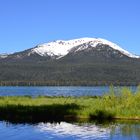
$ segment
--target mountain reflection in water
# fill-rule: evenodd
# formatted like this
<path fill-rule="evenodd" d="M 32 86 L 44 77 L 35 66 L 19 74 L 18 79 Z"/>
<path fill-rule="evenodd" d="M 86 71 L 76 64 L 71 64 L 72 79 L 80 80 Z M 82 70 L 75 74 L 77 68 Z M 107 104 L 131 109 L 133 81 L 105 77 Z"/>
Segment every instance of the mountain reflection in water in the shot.
<path fill-rule="evenodd" d="M 45 123 L 41 122 L 36 124 L 21 124 L 23 123 L 17 124 L 13 124 L 8 122 L 2 121 L 0 123 L 0 139 L 7 140 L 26 140 L 24 139 L 31 140 L 47 140 L 51 139 L 56 140 L 111 140 L 139 140 L 140 138 L 140 122 L 111 122 L 103 124 L 101 123 L 90 122 L 86 122 L 78 123 L 79 122 L 73 123 L 64 122 L 56 123 L 49 123 L 51 122 Z"/>
<path fill-rule="evenodd" d="M 102 138 L 109 137 L 110 132 L 109 128 L 102 128 L 99 126 L 86 124 L 80 125 L 76 124 L 72 124 L 64 122 L 59 123 L 53 124 L 49 123 L 43 124 L 45 123 L 40 123 L 37 127 L 41 132 L 45 132 L 46 131 L 52 133 L 54 135 L 58 135 L 62 137 L 69 137 L 67 136 L 76 137 L 82 139 L 91 139 Z"/>

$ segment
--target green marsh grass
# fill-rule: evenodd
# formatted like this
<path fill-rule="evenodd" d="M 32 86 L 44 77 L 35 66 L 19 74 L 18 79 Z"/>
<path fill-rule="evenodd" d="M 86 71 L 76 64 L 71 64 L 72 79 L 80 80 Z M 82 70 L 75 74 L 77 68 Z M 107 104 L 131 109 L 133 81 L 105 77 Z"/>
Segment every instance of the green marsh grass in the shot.
<path fill-rule="evenodd" d="M 102 120 L 109 119 L 107 120 L 114 119 L 140 119 L 140 86 L 138 87 L 136 92 L 135 93 L 130 90 L 130 89 L 126 87 L 120 88 L 118 90 L 114 90 L 114 86 L 111 86 L 109 93 L 105 94 L 102 96 L 94 96 L 72 97 L 56 97 L 40 96 L 33 98 L 29 96 L 17 96 L 9 97 L 11 96 L 4 97 L 0 97 L 0 119 L 2 120 L 15 121 L 37 121 L 35 122 L 42 121 L 52 121 L 70 119 L 68 118 L 77 119 L 87 119 L 92 120 L 97 119 Z"/>

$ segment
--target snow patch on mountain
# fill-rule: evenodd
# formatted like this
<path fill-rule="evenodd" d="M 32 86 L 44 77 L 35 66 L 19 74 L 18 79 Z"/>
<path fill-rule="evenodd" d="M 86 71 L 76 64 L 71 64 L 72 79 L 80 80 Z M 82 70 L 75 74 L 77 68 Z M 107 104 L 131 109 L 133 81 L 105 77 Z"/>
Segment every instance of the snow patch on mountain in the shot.
<path fill-rule="evenodd" d="M 82 44 L 90 41 L 90 40 L 88 37 L 87 39 L 83 38 L 84 39 L 76 39 L 67 41 L 61 40 L 54 41 L 52 42 L 39 45 L 35 48 L 32 51 L 37 53 L 42 56 L 46 55 L 46 54 L 50 56 L 63 56 L 67 55 L 72 48 L 78 46 Z"/>
<path fill-rule="evenodd" d="M 8 57 L 8 54 L 0 54 L 0 58 L 4 58 Z"/>
<path fill-rule="evenodd" d="M 104 39 L 98 38 L 79 38 L 81 39 L 67 40 L 69 41 L 59 40 L 48 43 L 45 43 L 37 46 L 37 47 L 32 49 L 32 53 L 34 53 L 34 52 L 42 56 L 47 56 L 45 55 L 53 56 L 57 56 L 57 58 L 60 58 L 68 54 L 72 48 L 73 49 L 75 47 L 79 46 L 75 52 L 87 49 L 88 47 L 89 42 L 90 44 L 90 46 L 95 47 L 99 44 L 102 44 L 107 45 L 115 50 L 117 50 L 121 52 L 123 54 L 131 58 L 140 58 L 140 56 L 135 55 L 123 49 L 117 45 L 116 44 Z"/>

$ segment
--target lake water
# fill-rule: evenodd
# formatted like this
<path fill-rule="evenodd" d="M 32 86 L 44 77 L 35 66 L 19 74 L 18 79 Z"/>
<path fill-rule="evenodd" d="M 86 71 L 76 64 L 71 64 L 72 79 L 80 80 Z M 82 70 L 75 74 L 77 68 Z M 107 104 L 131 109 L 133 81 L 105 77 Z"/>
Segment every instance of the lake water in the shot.
<path fill-rule="evenodd" d="M 0 139 L 3 140 L 139 140 L 140 138 L 140 122 L 128 122 L 126 123 L 122 122 L 112 123 L 104 125 L 103 124 L 87 123 L 70 123 L 66 122 L 54 123 L 41 123 L 43 122 L 36 124 L 14 124 L 8 123 L 1 121 L 0 124 Z"/>
<path fill-rule="evenodd" d="M 23 95 L 37 96 L 41 95 L 46 96 L 89 96 L 100 95 L 98 96 L 105 94 L 103 93 L 107 93 L 109 91 L 109 87 L 107 86 L 84 87 L 65 86 L 48 86 L 50 87 L 44 86 L 46 87 L 0 87 L 0 96 L 25 96 Z M 134 91 L 136 90 L 136 88 L 134 85 L 133 87 L 129 87 Z M 115 87 L 116 90 L 119 88 Z"/>

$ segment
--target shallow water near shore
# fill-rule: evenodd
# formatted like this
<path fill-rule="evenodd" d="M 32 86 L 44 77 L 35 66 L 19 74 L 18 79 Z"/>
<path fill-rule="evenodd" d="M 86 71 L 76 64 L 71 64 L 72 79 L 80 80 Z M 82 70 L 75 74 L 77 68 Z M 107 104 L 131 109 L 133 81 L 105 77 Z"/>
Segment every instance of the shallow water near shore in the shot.
<path fill-rule="evenodd" d="M 2 121 L 0 123 L 0 139 L 13 140 L 26 140 L 24 139 L 33 140 L 42 140 L 49 139 L 66 140 L 64 139 L 71 140 L 86 140 L 84 139 L 91 140 L 99 140 L 97 139 L 104 140 L 109 140 L 107 139 L 116 140 L 129 140 L 127 139 L 135 140 L 140 139 L 140 122 L 122 122 L 114 122 L 106 123 L 84 122 L 72 122 L 74 123 L 68 122 L 58 122 L 52 123 L 48 122 L 44 123 L 42 122 L 34 124 L 13 124 L 8 122 Z"/>

